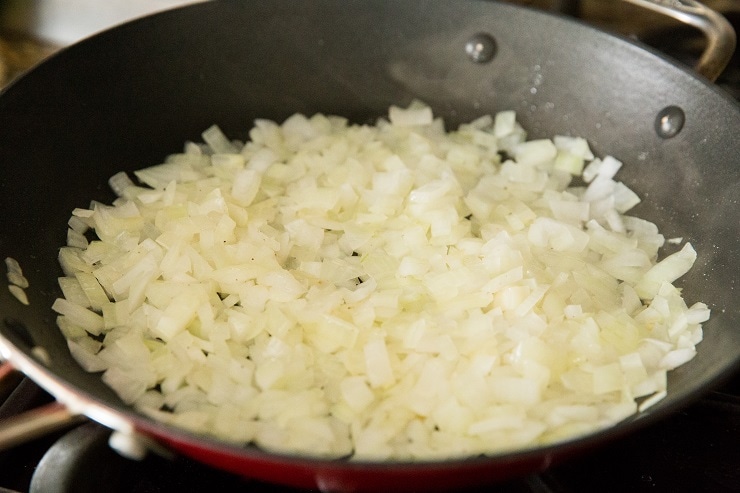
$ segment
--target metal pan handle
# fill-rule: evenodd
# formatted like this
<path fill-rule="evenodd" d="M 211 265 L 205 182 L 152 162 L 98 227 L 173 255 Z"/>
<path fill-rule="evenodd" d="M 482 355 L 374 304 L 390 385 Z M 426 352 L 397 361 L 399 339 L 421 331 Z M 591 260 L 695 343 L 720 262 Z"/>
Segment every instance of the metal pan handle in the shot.
<path fill-rule="evenodd" d="M 695 0 L 623 0 L 625 1 L 669 16 L 684 23 L 695 27 L 702 31 L 707 39 L 707 45 L 695 68 L 697 72 L 712 81 L 716 80 L 728 64 L 731 59 L 736 47 L 736 34 L 731 24 L 720 14 Z"/>
<path fill-rule="evenodd" d="M 66 428 L 84 420 L 82 416 L 73 413 L 62 404 L 58 402 L 51 403 L 10 418 L 0 420 L 0 452 L 55 431 Z M 9 376 L 14 370 L 8 362 L 0 362 L 0 381 Z"/>

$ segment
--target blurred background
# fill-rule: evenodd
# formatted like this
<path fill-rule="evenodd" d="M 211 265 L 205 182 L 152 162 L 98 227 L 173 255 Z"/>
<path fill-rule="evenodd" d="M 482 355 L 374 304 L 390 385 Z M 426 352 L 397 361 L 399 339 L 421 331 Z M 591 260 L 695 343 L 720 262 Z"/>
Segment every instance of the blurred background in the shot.
<path fill-rule="evenodd" d="M 0 87 L 58 49 L 97 32 L 134 18 L 151 13 L 202 0 L 0 0 Z M 639 39 L 688 64 L 697 58 L 705 42 L 698 31 L 684 27 L 674 20 L 618 0 L 509 0 L 509 2 L 562 13 L 578 17 L 589 23 L 617 33 Z M 705 4 L 722 13 L 738 28 L 740 24 L 740 0 L 704 0 Z M 740 80 L 740 64 L 737 56 L 718 83 L 738 98 L 737 87 Z"/>

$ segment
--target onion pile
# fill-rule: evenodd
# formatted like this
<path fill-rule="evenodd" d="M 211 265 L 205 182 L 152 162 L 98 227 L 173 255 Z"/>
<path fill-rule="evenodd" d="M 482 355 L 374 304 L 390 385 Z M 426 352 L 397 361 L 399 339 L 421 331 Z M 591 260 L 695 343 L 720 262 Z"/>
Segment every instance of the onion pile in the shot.
<path fill-rule="evenodd" d="M 428 106 L 415 102 L 407 108 L 394 107 L 375 126 L 350 124 L 341 117 L 294 115 L 281 124 L 257 119 L 246 143 L 229 140 L 216 125 L 161 164 L 134 172 L 136 181 L 122 172 L 109 180 L 118 200 L 72 211 L 66 246 L 60 249 L 62 297 L 52 305 L 72 354 L 86 371 L 98 372 L 125 402 L 155 419 L 234 443 L 253 443 L 265 450 L 360 460 L 426 460 L 499 453 L 561 441 L 613 425 L 666 396 L 666 372 L 692 359 L 710 310 L 700 302 L 688 307 L 673 282 L 689 270 L 697 255 L 689 243 L 658 261 L 665 239 L 651 222 L 626 214 L 640 199 L 615 176 L 622 164 L 612 157 L 595 158 L 585 139 L 565 136 L 529 141 L 511 111 L 484 116 L 449 132 Z"/>

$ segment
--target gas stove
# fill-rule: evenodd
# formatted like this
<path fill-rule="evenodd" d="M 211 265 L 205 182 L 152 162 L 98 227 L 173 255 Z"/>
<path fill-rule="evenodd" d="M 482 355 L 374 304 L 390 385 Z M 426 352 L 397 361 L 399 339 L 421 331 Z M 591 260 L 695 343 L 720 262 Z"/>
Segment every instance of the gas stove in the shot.
<path fill-rule="evenodd" d="M 467 491 L 471 492 L 534 493 L 639 492 L 740 492 L 740 376 L 736 376 L 689 407 L 637 433 L 556 465 L 545 472 Z M 110 431 L 94 423 L 87 423 L 55 433 L 0 454 L 0 493 L 26 492 L 39 493 L 71 492 L 80 493 L 93 492 L 150 493 L 220 491 L 258 492 L 299 491 L 246 479 L 211 468 L 183 457 L 164 458 L 151 454 L 140 462 L 122 458 L 107 445 Z M 534 0 L 513 2 L 540 8 L 560 7 L 602 28 L 637 38 L 689 66 L 698 58 L 703 42 L 700 33 L 653 14 L 636 15 L 633 7 L 609 0 L 547 2 Z M 3 32 L 0 21 L 0 62 L 0 78 L 6 81 L 60 48 L 59 40 L 42 39 L 27 32 Z M 13 375 L 0 381 L 0 420 L 50 402 L 52 398 L 30 380 L 19 375 Z M 716 83 L 735 98 L 740 99 L 740 56 L 736 55 Z M 716 0 L 704 2 L 723 12 L 740 33 L 740 3 L 733 0 Z"/>

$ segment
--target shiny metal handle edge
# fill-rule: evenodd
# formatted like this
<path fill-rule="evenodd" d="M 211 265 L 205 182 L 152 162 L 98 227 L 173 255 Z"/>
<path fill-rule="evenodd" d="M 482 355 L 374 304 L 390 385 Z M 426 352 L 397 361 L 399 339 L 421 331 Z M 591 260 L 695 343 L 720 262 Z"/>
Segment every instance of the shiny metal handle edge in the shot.
<path fill-rule="evenodd" d="M 58 402 L 53 402 L 12 417 L 0 420 L 0 453 L 13 447 L 50 433 L 70 426 L 85 419 L 84 416 L 71 412 L 67 407 Z M 16 370 L 9 363 L 0 360 L 0 382 Z"/>
<path fill-rule="evenodd" d="M 728 64 L 732 57 L 737 43 L 736 34 L 732 26 L 724 16 L 695 0 L 623 0 L 629 3 L 652 10 L 671 17 L 684 23 L 695 27 L 702 31 L 707 39 L 707 45 L 702 55 L 694 68 L 700 74 L 712 81 L 716 80 Z"/>
<path fill-rule="evenodd" d="M 71 412 L 62 404 L 58 402 L 54 402 L 12 417 L 0 421 L 0 452 L 4 451 L 16 446 L 44 436 L 58 430 L 62 430 L 79 422 L 85 421 L 85 417 Z"/>

